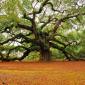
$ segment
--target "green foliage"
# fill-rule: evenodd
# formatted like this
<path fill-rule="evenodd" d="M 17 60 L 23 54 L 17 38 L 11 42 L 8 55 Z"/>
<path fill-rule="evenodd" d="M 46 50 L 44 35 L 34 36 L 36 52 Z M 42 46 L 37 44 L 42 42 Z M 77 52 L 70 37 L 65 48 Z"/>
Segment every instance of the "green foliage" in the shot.
<path fill-rule="evenodd" d="M 52 60 L 57 60 L 58 59 L 63 60 L 64 58 L 64 56 L 61 51 L 51 48 L 52 54 Z"/>
<path fill-rule="evenodd" d="M 32 52 L 23 60 L 28 61 L 28 60 L 31 61 L 38 61 L 40 57 L 40 53 L 36 51 Z"/>
<path fill-rule="evenodd" d="M 15 47 L 16 47 L 14 43 L 20 43 L 16 45 L 19 46 L 24 46 L 24 48 L 20 48 L 20 47 L 13 50 L 12 50 L 10 55 L 14 55 L 12 54 L 18 51 L 23 52 L 27 50 L 26 48 L 30 48 L 33 45 L 32 50 L 36 48 L 35 47 L 45 48 L 49 48 L 52 52 L 52 58 L 55 59 L 55 58 L 60 59 L 64 59 L 64 57 L 63 50 L 70 53 L 75 56 L 80 57 L 85 54 L 85 25 L 84 27 L 85 21 L 85 14 L 81 14 L 84 13 L 85 13 L 85 4 L 82 3 L 80 7 L 78 4 L 78 1 L 72 0 L 48 0 L 48 2 L 44 0 L 5 0 L 0 6 L 0 51 L 6 51 L 7 54 L 9 50 Z M 37 60 L 41 57 L 40 56 L 39 52 L 34 51 L 29 54 L 25 60 Z M 20 35 L 16 38 L 14 40 L 10 40 L 10 38 L 14 38 L 13 37 L 18 34 L 23 34 L 21 35 Z M 50 45 L 50 41 L 51 42 L 56 45 L 56 49 L 55 49 Z M 8 40 L 8 42 L 3 45 L 1 44 L 6 40 Z M 61 22 L 58 27 L 58 25 L 56 25 L 58 21 L 62 21 Z M 19 24 L 23 25 L 21 26 L 23 27 L 19 27 Z M 26 28 L 24 27 L 22 26 L 26 26 Z M 76 41 L 76 45 L 75 43 L 74 41 Z M 56 30 L 53 29 L 57 28 L 56 29 Z M 56 40 L 53 39 L 55 38 Z M 56 32 L 53 32 L 54 31 Z M 70 43 L 72 44 L 69 44 Z M 68 44 L 70 45 L 67 45 Z"/>

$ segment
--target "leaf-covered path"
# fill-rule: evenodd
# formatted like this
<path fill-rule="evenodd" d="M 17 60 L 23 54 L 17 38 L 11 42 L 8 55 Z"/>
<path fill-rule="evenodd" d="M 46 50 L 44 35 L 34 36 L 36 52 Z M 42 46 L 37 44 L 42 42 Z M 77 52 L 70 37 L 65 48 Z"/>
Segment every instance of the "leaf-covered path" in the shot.
<path fill-rule="evenodd" d="M 8 63 L 6 62 L 2 63 L 1 61 L 0 66 L 0 85 L 85 85 L 85 63 L 84 61 L 80 61 L 74 62 L 76 61 L 65 62 L 66 61 L 62 62 L 46 62 L 48 63 L 42 62 L 43 63 L 39 62 L 8 62 Z"/>

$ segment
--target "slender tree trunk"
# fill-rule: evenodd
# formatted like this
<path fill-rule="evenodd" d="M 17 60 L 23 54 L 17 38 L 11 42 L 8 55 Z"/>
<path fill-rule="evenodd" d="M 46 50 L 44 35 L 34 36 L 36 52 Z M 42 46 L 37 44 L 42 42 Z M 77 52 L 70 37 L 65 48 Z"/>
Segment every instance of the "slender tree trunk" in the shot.
<path fill-rule="evenodd" d="M 51 54 L 50 50 L 40 50 L 40 61 L 50 61 L 51 59 Z"/>

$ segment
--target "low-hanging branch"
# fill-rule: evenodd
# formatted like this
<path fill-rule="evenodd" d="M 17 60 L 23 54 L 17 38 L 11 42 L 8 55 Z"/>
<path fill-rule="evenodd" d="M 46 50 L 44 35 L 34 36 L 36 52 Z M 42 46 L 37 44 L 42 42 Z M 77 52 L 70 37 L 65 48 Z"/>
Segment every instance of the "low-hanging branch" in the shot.
<path fill-rule="evenodd" d="M 23 46 L 17 46 L 15 47 L 14 47 L 8 50 L 8 52 L 6 56 L 6 58 L 9 58 L 9 55 L 13 50 L 21 48 L 26 49 L 24 50 L 29 49 L 27 47 Z"/>
<path fill-rule="evenodd" d="M 68 47 L 68 46 L 79 45 L 81 43 L 76 41 L 72 40 L 74 41 L 69 42 L 69 40 L 65 45 L 64 49 Z"/>
<path fill-rule="evenodd" d="M 52 41 L 54 41 L 64 46 L 65 48 L 66 44 L 63 42 L 62 42 L 59 40 L 55 38 L 54 37 Z"/>
<path fill-rule="evenodd" d="M 13 26 L 13 24 L 10 26 L 5 27 L 1 32 L 0 30 L 0 33 L 5 33 L 3 32 L 10 33 L 11 30 Z"/>
<path fill-rule="evenodd" d="M 21 33 L 19 34 L 18 34 L 13 37 L 8 39 L 3 42 L 0 43 L 0 45 L 2 45 L 8 43 L 10 41 L 14 41 L 15 39 L 20 37 Z"/>
<path fill-rule="evenodd" d="M 16 47 L 9 50 L 9 51 L 6 56 L 6 58 L 3 57 L 3 59 L 0 58 L 2 61 L 12 61 L 19 60 L 20 61 L 27 57 L 29 53 L 36 50 L 37 51 L 41 50 L 40 49 L 39 46 L 32 46 L 28 48 L 27 48 L 23 46 L 18 46 Z M 9 58 L 9 55 L 11 51 L 17 48 L 19 48 L 17 47 L 23 48 L 26 50 L 24 51 L 22 56 L 20 57 Z"/>
<path fill-rule="evenodd" d="M 20 28 L 28 30 L 33 32 L 33 30 L 32 26 L 29 26 L 23 25 L 19 23 L 16 25 Z"/>
<path fill-rule="evenodd" d="M 11 38 L 6 40 L 6 41 L 0 43 L 0 45 L 2 45 L 8 43 L 10 41 L 15 41 L 15 39 L 23 38 L 24 39 L 28 42 L 32 42 L 33 40 L 29 38 L 28 38 L 24 35 L 21 33 L 18 34 Z"/>
<path fill-rule="evenodd" d="M 29 53 L 36 50 L 37 51 L 41 50 L 40 49 L 40 47 L 38 46 L 32 46 L 28 48 L 24 51 L 24 52 L 22 56 L 19 58 L 17 59 L 21 61 L 22 60 L 25 58 L 26 58 L 26 55 L 27 57 Z"/>
<path fill-rule="evenodd" d="M 61 42 L 61 41 L 55 38 L 53 38 L 52 41 L 54 41 L 64 46 L 63 50 L 64 48 L 65 50 L 68 46 L 79 45 L 80 43 L 81 42 L 74 41 L 74 40 L 70 42 L 70 41 L 65 42 Z"/>
<path fill-rule="evenodd" d="M 50 46 L 59 50 L 63 50 L 63 47 L 60 47 L 56 44 L 52 42 L 49 42 Z"/>
<path fill-rule="evenodd" d="M 69 56 L 69 55 L 73 57 L 73 56 L 69 54 L 68 56 L 68 52 L 62 47 L 59 47 L 58 45 L 51 42 L 50 41 L 50 46 L 54 48 L 59 50 L 60 51 L 65 55 L 66 59 L 70 61 L 71 59 Z"/>

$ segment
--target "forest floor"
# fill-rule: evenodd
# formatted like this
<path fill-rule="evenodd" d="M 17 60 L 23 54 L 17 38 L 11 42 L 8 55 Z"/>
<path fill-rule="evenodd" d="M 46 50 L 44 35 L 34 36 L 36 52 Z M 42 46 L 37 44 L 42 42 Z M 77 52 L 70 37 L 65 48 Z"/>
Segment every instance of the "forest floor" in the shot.
<path fill-rule="evenodd" d="M 83 61 L 69 61 L 71 62 L 65 61 L 58 61 L 56 62 L 0 62 L 0 85 L 85 85 L 85 62 Z"/>

